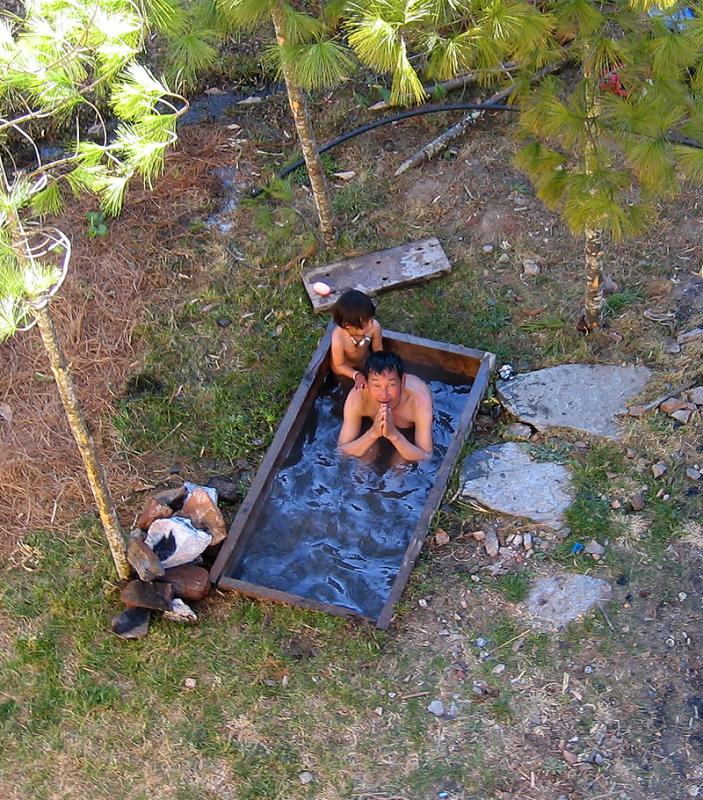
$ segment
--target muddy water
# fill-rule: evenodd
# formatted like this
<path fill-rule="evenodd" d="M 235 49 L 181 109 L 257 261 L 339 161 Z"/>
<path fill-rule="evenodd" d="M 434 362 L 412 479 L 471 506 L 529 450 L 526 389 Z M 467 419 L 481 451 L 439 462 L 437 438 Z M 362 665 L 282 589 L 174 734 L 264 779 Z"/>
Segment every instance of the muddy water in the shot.
<path fill-rule="evenodd" d="M 428 381 L 434 400 L 433 436 L 435 444 L 433 458 L 423 463 L 397 467 L 390 464 L 393 449 L 388 443 L 371 466 L 339 454 L 335 446 L 341 423 L 341 404 L 338 390 L 325 390 L 319 395 L 288 458 L 276 476 L 267 502 L 255 523 L 248 547 L 231 573 L 231 577 L 354 610 L 373 619 L 377 618 L 387 599 L 412 534 L 466 402 L 470 388 L 465 376 L 443 376 L 443 380 Z M 410 367 L 409 371 L 419 375 L 420 370 Z"/>

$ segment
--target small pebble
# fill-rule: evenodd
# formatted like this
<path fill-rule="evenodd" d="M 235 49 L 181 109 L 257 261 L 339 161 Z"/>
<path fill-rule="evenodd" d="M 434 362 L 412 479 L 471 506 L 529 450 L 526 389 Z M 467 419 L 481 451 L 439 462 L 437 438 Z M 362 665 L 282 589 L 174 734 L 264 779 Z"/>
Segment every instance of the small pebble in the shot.
<path fill-rule="evenodd" d="M 686 470 L 686 476 L 689 480 L 696 481 L 700 480 L 701 476 L 701 472 L 693 467 L 688 467 Z"/>
<path fill-rule="evenodd" d="M 217 325 L 222 328 L 226 328 L 230 326 L 232 322 L 233 321 L 229 318 L 221 318 L 217 319 Z"/>
<path fill-rule="evenodd" d="M 491 244 L 485 244 L 482 249 L 484 253 L 488 254 L 493 252 L 494 248 L 495 247 Z"/>
<path fill-rule="evenodd" d="M 315 779 L 312 773 L 308 771 L 302 771 L 298 776 L 301 784 L 306 785 L 310 783 Z"/>
<path fill-rule="evenodd" d="M 687 598 L 688 597 L 687 593 L 682 591 L 678 593 L 678 598 L 680 602 L 684 602 Z"/>
<path fill-rule="evenodd" d="M 427 707 L 427 711 L 433 715 L 437 717 L 441 717 L 444 713 L 444 708 L 443 703 L 439 700 L 433 700 Z"/>
<path fill-rule="evenodd" d="M 593 667 L 590 665 L 586 665 L 583 670 L 585 674 L 592 674 L 593 672 Z"/>
<path fill-rule="evenodd" d="M 509 263 L 510 261 L 510 256 L 506 253 L 502 253 L 498 259 L 498 263 L 503 264 Z"/>
<path fill-rule="evenodd" d="M 186 678 L 184 681 L 184 687 L 187 689 L 192 689 L 196 688 L 197 684 L 197 681 L 193 678 Z"/>
<path fill-rule="evenodd" d="M 486 647 L 488 643 L 487 639 L 481 637 L 475 640 L 475 643 L 478 648 L 482 649 Z"/>
<path fill-rule="evenodd" d="M 506 669 L 506 665 L 501 663 L 499 664 L 498 664 L 492 669 L 492 673 L 496 675 L 500 674 Z"/>

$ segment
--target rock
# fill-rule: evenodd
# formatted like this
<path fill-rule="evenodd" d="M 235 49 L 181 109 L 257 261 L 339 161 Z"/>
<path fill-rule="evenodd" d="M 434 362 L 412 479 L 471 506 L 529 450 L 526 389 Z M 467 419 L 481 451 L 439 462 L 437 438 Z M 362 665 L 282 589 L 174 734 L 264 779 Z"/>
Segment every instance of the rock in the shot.
<path fill-rule="evenodd" d="M 434 539 L 437 545 L 442 546 L 448 544 L 450 539 L 448 534 L 443 529 L 439 528 L 435 533 Z"/>
<path fill-rule="evenodd" d="M 629 504 L 632 510 L 637 512 L 643 510 L 645 504 L 645 500 L 642 492 L 638 492 L 633 495 L 629 500 Z"/>
<path fill-rule="evenodd" d="M 511 442 L 492 446 L 475 452 L 465 459 L 462 468 L 462 497 L 469 497 L 498 512 L 526 518 L 553 528 L 563 528 L 563 514 L 574 499 L 570 483 L 571 472 L 567 467 L 553 462 L 538 462 L 532 459 L 528 452 L 518 443 Z"/>
<path fill-rule="evenodd" d="M 663 352 L 666 354 L 679 354 L 681 351 L 681 346 L 678 342 L 674 341 L 668 341 L 663 348 Z"/>
<path fill-rule="evenodd" d="M 520 534 L 516 534 L 513 539 L 511 543 L 511 546 L 516 549 L 522 547 L 523 543 L 523 536 Z"/>
<path fill-rule="evenodd" d="M 135 639 L 142 638 L 147 635 L 151 614 L 151 610 L 144 608 L 128 608 L 111 621 L 111 630 L 117 635 L 125 639 Z"/>
<path fill-rule="evenodd" d="M 444 713 L 444 709 L 442 701 L 438 700 L 433 700 L 427 707 L 427 711 L 437 717 L 441 717 Z"/>
<path fill-rule="evenodd" d="M 523 545 L 526 550 L 531 550 L 534 546 L 533 537 L 531 533 L 525 532 L 522 536 Z"/>
<path fill-rule="evenodd" d="M 644 404 L 634 404 L 636 405 L 629 406 L 627 410 L 628 415 L 633 417 L 638 418 L 642 417 L 646 415 L 648 410 Z"/>
<path fill-rule="evenodd" d="M 602 284 L 602 290 L 605 295 L 613 294 L 617 292 L 619 288 L 617 282 L 613 279 L 611 275 L 605 275 Z"/>
<path fill-rule="evenodd" d="M 154 497 L 150 497 L 146 502 L 144 507 L 136 522 L 136 527 L 142 530 L 147 531 L 152 523 L 156 520 L 170 517 L 173 513 L 172 509 L 169 505 L 162 503 Z"/>
<path fill-rule="evenodd" d="M 173 511 L 177 511 L 181 509 L 187 492 L 185 485 L 175 488 L 162 490 L 154 495 L 154 497 L 157 501 L 170 507 Z"/>
<path fill-rule="evenodd" d="M 671 417 L 676 420 L 683 424 L 687 424 L 690 420 L 693 412 L 689 409 L 681 409 L 677 410 L 670 414 Z"/>
<path fill-rule="evenodd" d="M 601 545 L 594 539 L 593 539 L 587 543 L 584 548 L 585 552 L 591 555 L 595 555 L 602 556 L 605 552 L 605 548 Z"/>
<path fill-rule="evenodd" d="M 131 532 L 129 536 L 127 550 L 127 558 L 130 564 L 135 570 L 142 581 L 148 582 L 163 575 L 164 570 L 158 557 L 144 542 L 145 534 L 142 530 L 136 529 Z"/>
<path fill-rule="evenodd" d="M 488 640 L 482 637 L 480 637 L 475 640 L 475 644 L 478 648 L 482 649 L 486 647 L 488 643 Z"/>
<path fill-rule="evenodd" d="M 500 547 L 498 538 L 495 532 L 489 531 L 486 535 L 484 545 L 486 552 L 489 556 L 493 558 L 497 557 Z"/>
<path fill-rule="evenodd" d="M 669 398 L 660 404 L 659 410 L 666 414 L 672 415 L 671 414 L 676 411 L 687 408 L 688 403 L 678 398 Z"/>
<path fill-rule="evenodd" d="M 502 673 L 506 668 L 506 664 L 500 663 L 495 666 L 494 666 L 492 670 L 492 674 L 498 675 Z"/>
<path fill-rule="evenodd" d="M 686 397 L 689 402 L 699 406 L 703 405 L 703 386 L 698 386 L 691 389 L 686 393 Z"/>
<path fill-rule="evenodd" d="M 164 568 L 169 568 L 192 562 L 210 545 L 212 538 L 210 534 L 193 526 L 190 520 L 177 516 L 166 519 L 160 519 L 153 522 L 149 529 L 145 542 L 157 554 Z"/>
<path fill-rule="evenodd" d="M 616 510 L 622 508 L 622 503 L 617 499 L 615 499 L 611 501 L 610 506 L 611 508 Z"/>
<path fill-rule="evenodd" d="M 510 558 L 514 556 L 514 551 L 509 547 L 500 547 L 498 553 L 502 558 Z"/>
<path fill-rule="evenodd" d="M 302 771 L 304 772 L 299 773 L 298 777 L 301 784 L 306 785 L 310 783 L 314 780 L 314 776 L 311 772 L 307 771 Z"/>
<path fill-rule="evenodd" d="M 494 248 L 495 247 L 491 244 L 487 244 L 483 245 L 482 249 L 484 253 L 489 254 L 493 252 Z"/>
<path fill-rule="evenodd" d="M 520 423 L 513 423 L 507 427 L 504 433 L 504 438 L 513 439 L 520 441 L 526 441 L 531 438 L 533 431 L 531 426 Z"/>
<path fill-rule="evenodd" d="M 174 596 L 193 602 L 203 599 L 209 592 L 211 587 L 208 570 L 190 563 L 165 570 L 161 581 L 169 583 L 172 587 Z"/>
<path fill-rule="evenodd" d="M 536 261 L 530 259 L 526 259 L 523 263 L 523 274 L 527 276 L 532 277 L 536 276 L 540 274 L 540 268 Z"/>
<path fill-rule="evenodd" d="M 651 468 L 654 478 L 657 479 L 661 477 L 666 473 L 668 468 L 666 462 L 660 461 L 654 464 L 653 464 Z"/>
<path fill-rule="evenodd" d="M 190 690 L 195 689 L 197 685 L 197 681 L 193 678 L 188 677 L 184 681 L 184 686 L 185 688 Z"/>
<path fill-rule="evenodd" d="M 236 481 L 231 477 L 220 475 L 216 475 L 209 478 L 207 487 L 214 488 L 217 492 L 219 500 L 226 502 L 233 503 L 238 502 L 241 498 L 241 492 L 238 481 Z"/>
<path fill-rule="evenodd" d="M 181 515 L 191 520 L 196 527 L 206 529 L 212 538 L 211 547 L 220 543 L 226 538 L 226 530 L 224 520 L 216 503 L 204 487 L 197 487 L 188 493 L 182 509 Z"/>
<path fill-rule="evenodd" d="M 473 531 L 470 535 L 475 541 L 480 542 L 485 541 L 486 537 L 486 533 L 481 530 L 476 530 L 478 531 Z"/>
<path fill-rule="evenodd" d="M 120 591 L 120 599 L 130 608 L 142 608 L 165 611 L 171 609 L 173 590 L 170 584 L 162 583 L 149 583 L 139 580 L 132 580 Z"/>
<path fill-rule="evenodd" d="M 232 323 L 232 319 L 227 317 L 217 318 L 216 323 L 217 325 L 222 328 L 226 328 L 230 326 Z"/>
<path fill-rule="evenodd" d="M 508 411 L 520 421 L 530 424 L 539 431 L 546 431 L 552 428 L 566 428 L 608 438 L 617 438 L 622 434 L 616 424 L 616 418 L 628 404 L 628 400 L 641 393 L 652 374 L 646 367 L 638 366 L 623 367 L 611 365 L 570 364 L 519 374 L 509 381 L 496 381 L 497 392 Z"/>
<path fill-rule="evenodd" d="M 687 467 L 685 474 L 688 479 L 693 481 L 697 481 L 701 479 L 701 473 L 699 470 L 692 467 Z"/>
<path fill-rule="evenodd" d="M 499 264 L 505 264 L 510 262 L 510 257 L 507 252 L 506 254 L 505 252 L 499 256 L 498 261 Z"/>
<path fill-rule="evenodd" d="M 172 606 L 170 610 L 164 611 L 163 615 L 164 619 L 171 621 L 189 624 L 197 623 L 197 614 L 182 600 L 177 598 L 172 601 Z"/>
<path fill-rule="evenodd" d="M 677 344 L 686 344 L 691 342 L 698 341 L 703 339 L 703 328 L 698 327 L 691 330 L 678 335 L 677 338 Z"/>
<path fill-rule="evenodd" d="M 539 580 L 533 588 L 527 600 L 527 608 L 533 618 L 532 623 L 534 627 L 553 630 L 561 628 L 586 613 L 596 604 L 610 598 L 611 586 L 603 580 L 580 574 L 563 573 L 555 576 Z"/>

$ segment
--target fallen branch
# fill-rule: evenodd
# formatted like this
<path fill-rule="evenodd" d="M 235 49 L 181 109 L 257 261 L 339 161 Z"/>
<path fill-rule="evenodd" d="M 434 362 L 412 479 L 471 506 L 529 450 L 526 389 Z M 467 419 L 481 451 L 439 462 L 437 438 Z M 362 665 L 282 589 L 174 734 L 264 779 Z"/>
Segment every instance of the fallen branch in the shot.
<path fill-rule="evenodd" d="M 458 138 L 474 123 L 484 115 L 483 111 L 474 111 L 466 116 L 435 139 L 402 163 L 395 172 L 395 176 L 399 176 L 409 169 L 427 161 L 444 151 L 451 142 Z M 487 106 L 501 103 L 511 95 L 517 87 L 516 82 L 511 84 L 493 95 L 483 103 Z M 566 61 L 562 61 L 557 64 L 550 65 L 537 72 L 531 80 L 534 82 L 561 69 Z"/>
<path fill-rule="evenodd" d="M 652 411 L 657 409 L 663 402 L 678 395 L 683 392 L 689 390 L 701 380 L 701 375 L 697 375 L 694 379 L 671 390 L 644 404 L 638 404 L 628 407 L 626 411 L 621 414 L 625 416 L 641 417 Z"/>
<path fill-rule="evenodd" d="M 476 83 L 479 79 L 487 74 L 493 73 L 512 72 L 518 67 L 514 62 L 507 62 L 498 68 L 486 71 L 473 71 L 457 77 L 444 81 L 426 85 L 423 88 L 428 96 L 433 96 L 437 91 L 442 92 L 449 92 Z M 388 100 L 383 100 L 368 107 L 368 111 L 382 111 L 394 107 Z"/>

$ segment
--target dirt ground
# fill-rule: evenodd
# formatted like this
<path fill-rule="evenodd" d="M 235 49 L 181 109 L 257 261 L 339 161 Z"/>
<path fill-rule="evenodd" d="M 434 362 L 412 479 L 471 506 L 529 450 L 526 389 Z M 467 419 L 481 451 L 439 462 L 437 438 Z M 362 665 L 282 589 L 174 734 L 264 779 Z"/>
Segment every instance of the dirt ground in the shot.
<path fill-rule="evenodd" d="M 607 610 L 558 635 L 528 634 L 521 605 L 492 590 L 495 565 L 462 533 L 483 520 L 457 509 L 448 509 L 450 543 L 430 545 L 387 641 L 379 670 L 385 672 L 385 700 L 358 732 L 378 749 L 348 746 L 348 773 L 356 800 L 421 800 L 444 797 L 543 800 L 652 800 L 703 797 L 702 531 L 700 493 L 685 495 L 684 534 L 654 554 L 636 534 L 613 542 L 614 560 L 587 569 L 612 581 L 615 595 Z M 664 352 L 674 330 L 643 318 L 645 308 L 674 312 L 678 332 L 702 323 L 703 192 L 693 188 L 662 209 L 660 220 L 647 236 L 609 249 L 610 273 L 629 298 L 605 332 L 583 342 L 572 334 L 582 292 L 580 246 L 534 196 L 525 178 L 510 165 L 515 146 L 503 116 L 484 119 L 443 158 L 395 179 L 391 174 L 400 162 L 447 122 L 437 117 L 382 128 L 335 151 L 335 169 L 354 169 L 366 197 L 363 203 L 340 183 L 335 190 L 351 200 L 338 213 L 355 227 L 338 255 L 390 246 L 411 238 L 438 234 L 451 260 L 477 263 L 488 316 L 498 302 L 511 306 L 512 324 L 521 331 L 502 352 L 498 319 L 479 333 L 519 369 L 533 369 L 570 359 L 618 363 L 645 363 L 655 371 L 653 389 L 683 383 L 700 369 L 701 345 L 691 345 L 678 357 Z M 164 309 L 176 291 L 207 293 L 211 233 L 192 220 L 216 207 L 220 192 L 214 170 L 234 160 L 251 182 L 266 172 L 271 152 L 287 147 L 288 119 L 280 97 L 186 133 L 154 195 L 134 193 L 122 218 L 110 222 L 110 239 L 88 239 L 83 233 L 86 206 L 76 209 L 67 223 L 76 243 L 73 276 L 57 305 L 56 316 L 123 519 L 128 525 L 146 490 L 166 483 L 177 449 L 127 450 L 113 422 L 116 404 L 144 363 L 141 321 L 147 310 Z M 36 331 L 1 346 L 0 400 L 13 408 L 12 423 L 0 421 L 0 472 L 4 493 L 0 521 L 7 566 L 18 568 L 27 552 L 22 539 L 29 528 L 54 526 L 68 530 L 78 515 L 90 512 L 89 496 L 45 366 Z M 400 759 L 392 733 L 395 697 L 420 697 L 420 713 L 433 698 L 458 705 L 457 717 L 428 722 L 427 738 L 438 764 L 472 763 L 475 782 L 441 769 L 411 796 L 397 794 L 398 777 L 418 771 L 418 764 Z M 703 463 L 700 419 L 688 428 L 632 423 L 623 444 L 637 449 L 643 472 L 658 457 Z M 324 101 L 326 134 L 352 127 L 364 116 L 360 108 Z M 504 571 L 533 579 L 561 568 L 548 558 L 513 562 Z M 300 265 L 322 257 L 312 248 L 271 267 L 296 281 Z M 410 308 L 388 305 L 389 325 L 418 334 Z M 314 231 L 314 209 L 303 187 L 293 189 L 296 214 Z M 237 222 L 227 240 L 247 256 L 255 233 Z M 499 441 L 504 422 L 482 421 L 480 442 Z M 528 257 L 541 265 L 540 277 L 531 283 L 519 266 Z M 202 478 L 209 466 L 183 458 L 185 475 Z M 422 684 L 430 668 L 441 675 L 440 683 Z M 236 797 L 222 788 L 210 796 Z M 330 790 L 311 796 L 341 797 Z M 467 325 L 457 308 L 457 326 Z"/>

